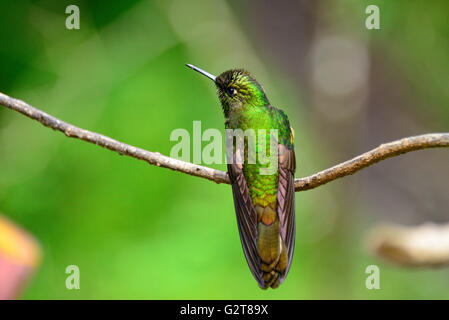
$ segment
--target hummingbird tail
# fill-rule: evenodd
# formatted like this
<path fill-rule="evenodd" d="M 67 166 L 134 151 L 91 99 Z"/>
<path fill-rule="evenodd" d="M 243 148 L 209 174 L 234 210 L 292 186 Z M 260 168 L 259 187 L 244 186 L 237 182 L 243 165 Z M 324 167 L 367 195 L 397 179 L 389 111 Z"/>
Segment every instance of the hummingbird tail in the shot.
<path fill-rule="evenodd" d="M 262 270 L 266 270 L 268 271 L 263 271 L 263 275 L 264 285 L 263 289 L 266 289 L 270 287 L 274 289 L 278 287 L 284 280 L 287 263 L 287 253 L 284 245 L 281 239 L 282 247 L 278 262 L 273 266 L 266 265 L 263 261 L 262 264 Z"/>
<path fill-rule="evenodd" d="M 284 280 L 288 262 L 288 255 L 285 244 L 280 235 L 279 224 L 279 220 L 276 215 L 274 221 L 269 225 L 264 224 L 263 222 L 259 223 L 258 228 L 259 233 L 258 242 L 258 248 L 261 259 L 262 278 L 264 282 L 261 288 L 266 289 L 270 287 L 274 289 L 278 287 Z"/>

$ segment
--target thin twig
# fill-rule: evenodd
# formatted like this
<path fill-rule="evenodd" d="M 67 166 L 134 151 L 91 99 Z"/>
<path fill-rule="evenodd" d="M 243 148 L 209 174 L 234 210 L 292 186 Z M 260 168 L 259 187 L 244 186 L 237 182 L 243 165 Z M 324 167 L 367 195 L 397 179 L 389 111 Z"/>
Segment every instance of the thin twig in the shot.
<path fill-rule="evenodd" d="M 339 178 L 356 173 L 358 171 L 383 160 L 409 152 L 423 149 L 449 147 L 449 133 L 433 133 L 410 137 L 383 144 L 378 147 L 345 162 L 319 172 L 308 177 L 297 179 L 295 181 L 295 191 L 299 191 L 312 189 Z"/>
<path fill-rule="evenodd" d="M 0 105 L 19 112 L 32 119 L 36 120 L 45 126 L 63 132 L 66 136 L 75 138 L 95 144 L 124 155 L 145 161 L 152 165 L 166 168 L 213 181 L 217 183 L 230 183 L 226 172 L 167 157 L 157 152 L 152 152 L 129 145 L 100 134 L 77 127 L 54 117 L 22 101 L 0 93 Z M 449 133 L 432 133 L 402 139 L 381 145 L 374 149 L 352 159 L 304 178 L 295 179 L 295 192 L 312 189 L 342 177 L 353 174 L 360 170 L 385 159 L 409 152 L 429 148 L 449 147 Z"/>
<path fill-rule="evenodd" d="M 21 113 L 26 116 L 39 122 L 45 126 L 64 133 L 67 137 L 71 137 L 95 144 L 113 151 L 115 151 L 121 155 L 125 155 L 148 162 L 149 164 L 170 169 L 210 180 L 219 183 L 229 183 L 229 178 L 225 172 L 175 159 L 163 155 L 157 152 L 152 152 L 123 143 L 103 135 L 74 126 L 33 107 L 22 101 L 0 93 L 0 104 L 6 107 Z"/>

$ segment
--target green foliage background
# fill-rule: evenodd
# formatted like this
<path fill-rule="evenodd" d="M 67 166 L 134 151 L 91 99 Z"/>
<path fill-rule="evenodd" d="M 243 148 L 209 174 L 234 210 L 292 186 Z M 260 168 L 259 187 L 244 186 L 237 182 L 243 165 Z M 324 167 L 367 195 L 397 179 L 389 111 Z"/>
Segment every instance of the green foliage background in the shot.
<path fill-rule="evenodd" d="M 261 291 L 251 276 L 242 252 L 236 224 L 230 187 L 152 166 L 85 143 L 67 138 L 4 108 L 0 109 L 0 211 L 33 233 L 40 241 L 44 254 L 43 264 L 24 294 L 25 299 L 91 299 L 95 298 L 156 299 L 207 299 L 400 298 L 449 298 L 447 270 L 404 270 L 384 263 L 366 253 L 362 241 L 367 219 L 354 219 L 348 228 L 329 233 L 315 241 L 309 240 L 328 226 L 328 218 L 321 213 L 334 210 L 336 199 L 331 193 L 337 186 L 297 194 L 297 243 L 293 265 L 287 280 L 278 290 Z M 187 61 L 216 74 L 229 68 L 242 66 L 253 72 L 264 86 L 274 104 L 286 110 L 295 128 L 299 176 L 305 176 L 336 162 L 309 130 L 304 120 L 305 107 L 295 84 L 290 82 L 251 42 L 251 35 L 243 28 L 246 12 L 235 2 L 207 1 L 20 1 L 0 2 L 0 60 L 0 91 L 23 100 L 63 120 L 137 146 L 168 155 L 174 143 L 169 141 L 171 130 L 178 128 L 192 129 L 192 120 L 201 120 L 203 128 L 223 128 L 223 119 L 213 85 L 184 66 Z M 382 11 L 382 31 L 372 35 L 373 44 L 388 54 L 393 63 L 400 65 L 404 74 L 416 89 L 416 99 L 428 99 L 429 113 L 444 126 L 449 125 L 448 98 L 448 27 L 446 2 L 377 1 Z M 335 15 L 333 23 L 343 30 L 365 32 L 364 25 L 366 1 L 329 1 L 327 12 L 341 12 L 342 16 Z M 366 290 L 364 269 L 372 263 L 381 266 L 381 290 Z M 81 9 L 81 29 L 73 32 L 65 28 L 65 7 L 76 3 Z M 65 268 L 71 264 L 79 265 L 81 272 L 81 290 L 67 290 Z"/>

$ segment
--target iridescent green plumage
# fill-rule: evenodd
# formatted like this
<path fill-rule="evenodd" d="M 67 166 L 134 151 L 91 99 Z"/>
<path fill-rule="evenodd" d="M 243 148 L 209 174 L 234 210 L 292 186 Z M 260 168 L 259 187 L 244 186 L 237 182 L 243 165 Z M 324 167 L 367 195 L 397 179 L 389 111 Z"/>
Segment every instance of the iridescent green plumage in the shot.
<path fill-rule="evenodd" d="M 295 157 L 293 147 L 293 134 L 286 114 L 281 110 L 271 106 L 261 85 L 247 72 L 241 69 L 229 70 L 216 77 L 188 64 L 188 66 L 212 79 L 215 82 L 225 118 L 225 127 L 229 129 L 254 130 L 256 144 L 255 151 L 266 150 L 266 155 L 275 156 L 277 170 L 269 174 L 263 174 L 263 169 L 267 170 L 271 163 L 261 163 L 260 158 L 255 162 L 250 161 L 249 138 L 245 138 L 244 163 L 239 163 L 236 148 L 232 148 L 233 154 L 232 163 L 228 163 L 228 171 L 232 184 L 235 208 L 240 236 L 246 259 L 253 275 L 261 288 L 265 289 L 269 287 L 276 288 L 286 277 L 290 267 L 293 254 L 295 233 L 294 179 L 295 166 Z M 275 130 L 277 134 L 277 140 L 274 145 L 270 144 L 271 130 Z"/>

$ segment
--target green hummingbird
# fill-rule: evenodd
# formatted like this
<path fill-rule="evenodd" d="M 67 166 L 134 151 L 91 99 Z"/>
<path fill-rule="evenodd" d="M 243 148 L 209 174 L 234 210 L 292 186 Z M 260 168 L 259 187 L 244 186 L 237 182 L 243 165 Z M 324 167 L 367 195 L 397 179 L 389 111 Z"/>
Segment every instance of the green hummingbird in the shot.
<path fill-rule="evenodd" d="M 263 88 L 251 74 L 242 69 L 234 69 L 224 72 L 217 77 L 188 63 L 187 66 L 209 78 L 215 83 L 225 118 L 225 129 L 242 130 L 252 129 L 257 132 L 256 137 L 256 149 L 264 148 L 271 154 L 273 144 L 263 139 L 259 139 L 259 129 L 265 129 L 268 133 L 272 129 L 277 130 L 278 136 L 274 144 L 277 148 L 277 170 L 272 174 L 261 174 L 261 169 L 269 165 L 259 162 L 248 162 L 248 138 L 244 140 L 245 151 L 244 156 L 244 161 L 228 161 L 227 168 L 232 187 L 236 216 L 241 243 L 250 269 L 259 286 L 263 289 L 276 288 L 285 280 L 290 268 L 294 251 L 295 237 L 295 202 L 294 175 L 296 168 L 294 148 L 294 132 L 290 125 L 287 115 L 281 110 L 275 107 L 271 106 Z M 237 157 L 236 149 L 232 148 L 233 160 Z"/>

